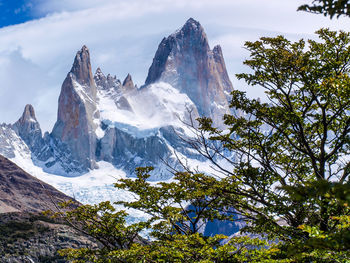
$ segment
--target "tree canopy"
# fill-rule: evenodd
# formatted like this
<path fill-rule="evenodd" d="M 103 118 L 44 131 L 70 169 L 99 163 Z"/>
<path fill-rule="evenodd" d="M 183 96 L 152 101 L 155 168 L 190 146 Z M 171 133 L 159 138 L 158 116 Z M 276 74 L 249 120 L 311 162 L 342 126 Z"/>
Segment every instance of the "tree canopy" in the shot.
<path fill-rule="evenodd" d="M 297 11 L 305 11 L 318 14 L 323 14 L 326 16 L 330 16 L 332 19 L 335 15 L 337 18 L 342 15 L 350 16 L 350 1 L 348 0 L 314 0 L 311 5 L 306 4 L 299 7 Z"/>
<path fill-rule="evenodd" d="M 238 79 L 243 79 L 250 85 L 266 89 L 266 100 L 249 99 L 244 92 L 234 90 L 232 94 L 231 106 L 236 113 L 223 116 L 227 129 L 221 130 L 213 126 L 209 118 L 199 118 L 199 128 L 193 127 L 196 135 L 187 142 L 211 162 L 218 176 L 197 172 L 185 167 L 180 171 L 175 171 L 173 181 L 152 183 L 147 180 L 152 168 L 138 168 L 136 178 L 121 179 L 115 186 L 135 194 L 135 200 L 117 203 L 125 207 L 139 210 L 149 215 L 149 221 L 125 225 L 126 211 L 116 212 L 111 204 L 105 203 L 94 206 L 83 206 L 71 211 L 57 214 L 100 241 L 100 249 L 70 249 L 60 252 L 76 262 L 303 262 L 346 262 L 350 257 L 350 165 L 349 161 L 350 145 L 350 34 L 322 29 L 317 32 L 319 40 L 314 40 L 291 42 L 282 36 L 262 38 L 254 42 L 248 42 L 244 45 L 250 53 L 250 58 L 244 63 L 251 68 L 251 73 L 237 74 Z M 244 226 L 238 235 L 229 237 L 221 235 L 205 236 L 201 227 L 212 220 L 244 222 Z M 151 239 L 145 240 L 139 236 L 146 228 Z"/>

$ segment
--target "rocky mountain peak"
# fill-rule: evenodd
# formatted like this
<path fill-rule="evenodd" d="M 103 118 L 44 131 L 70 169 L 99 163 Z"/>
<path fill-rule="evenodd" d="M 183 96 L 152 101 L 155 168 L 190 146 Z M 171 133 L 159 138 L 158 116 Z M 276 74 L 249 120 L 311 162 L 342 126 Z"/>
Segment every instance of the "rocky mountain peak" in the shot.
<path fill-rule="evenodd" d="M 217 71 L 221 78 L 222 86 L 225 93 L 225 95 L 228 101 L 230 101 L 231 97 L 231 95 L 230 95 L 233 89 L 232 84 L 230 80 L 227 72 L 223 54 L 222 49 L 220 45 L 216 45 L 213 49 L 213 57 L 215 62 L 216 68 Z"/>
<path fill-rule="evenodd" d="M 92 86 L 94 86 L 93 74 L 92 76 L 90 57 L 89 49 L 84 45 L 76 54 L 72 68 L 70 72 L 71 73 L 75 76 L 76 80 L 79 84 L 92 87 Z"/>
<path fill-rule="evenodd" d="M 207 37 L 203 27 L 202 26 L 199 22 L 192 18 L 191 18 L 186 21 L 186 22 L 181 28 L 170 35 L 170 37 L 174 37 L 177 41 L 184 45 L 189 44 L 195 44 L 199 45 L 200 48 L 209 49 L 209 46 Z"/>
<path fill-rule="evenodd" d="M 204 29 L 199 22 L 192 18 L 189 18 L 186 22 L 181 29 L 175 32 L 174 35 L 178 37 L 182 36 L 186 38 L 190 37 L 195 38 L 195 37 L 198 38 L 197 40 L 205 42 L 207 42 L 203 44 L 208 44 L 207 36 L 206 35 Z"/>
<path fill-rule="evenodd" d="M 198 54 L 206 53 L 210 50 L 207 37 L 202 26 L 201 27 L 200 23 L 192 18 L 189 18 L 183 27 L 167 37 L 163 39 L 159 45 L 151 66 L 149 70 L 145 85 L 148 85 L 155 82 L 160 80 L 164 81 L 163 76 L 165 71 L 167 71 L 171 66 L 169 60 L 177 55 L 182 57 L 185 56 L 189 56 L 193 57 L 194 54 L 200 55 Z"/>
<path fill-rule="evenodd" d="M 198 29 L 202 28 L 199 22 L 191 17 L 192 18 L 190 18 L 186 21 L 185 26 L 192 26 L 197 29 Z"/>
<path fill-rule="evenodd" d="M 107 79 L 105 75 L 103 74 L 102 70 L 98 67 L 96 71 L 94 76 L 94 80 L 97 86 L 102 87 L 104 89 L 108 88 L 107 87 Z"/>
<path fill-rule="evenodd" d="M 133 82 L 132 78 L 130 74 L 128 74 L 126 78 L 124 80 L 122 85 L 125 90 L 131 90 L 135 88 L 135 86 Z"/>
<path fill-rule="evenodd" d="M 34 153 L 35 153 L 40 150 L 41 147 L 43 143 L 42 140 L 42 133 L 39 122 L 38 122 L 36 118 L 34 109 L 32 105 L 28 104 L 29 105 L 26 105 L 22 115 L 19 119 L 13 126 L 13 127 L 15 131 L 23 140 Z"/>
<path fill-rule="evenodd" d="M 24 111 L 22 115 L 18 121 L 18 123 L 23 124 L 27 122 L 37 122 L 37 120 L 35 114 L 34 108 L 31 104 L 27 104 L 25 107 Z"/>
<path fill-rule="evenodd" d="M 114 74 L 114 76 L 110 74 L 108 74 L 107 77 L 107 81 L 110 82 L 119 82 L 117 83 L 121 84 L 119 79 L 117 79 L 117 78 Z"/>
<path fill-rule="evenodd" d="M 94 80 L 96 84 L 99 89 L 108 90 L 112 89 L 117 90 L 120 88 L 121 84 L 120 80 L 115 76 L 112 75 L 108 73 L 106 77 L 100 68 L 97 68 L 97 69 L 94 76 Z"/>
<path fill-rule="evenodd" d="M 52 136 L 59 141 L 65 144 L 72 153 L 74 161 L 82 163 L 86 167 L 91 168 L 95 167 L 94 160 L 94 153 L 96 141 L 96 132 L 97 124 L 93 121 L 99 118 L 99 112 L 96 107 L 97 94 L 97 90 L 91 69 L 90 56 L 88 48 L 84 45 L 81 50 L 77 52 L 71 71 L 68 74 L 62 85 L 61 91 L 58 102 L 58 113 L 56 122 L 52 132 Z M 102 72 L 100 69 L 98 72 L 100 77 Z"/>
<path fill-rule="evenodd" d="M 101 77 L 105 77 L 105 76 L 102 71 L 100 67 L 99 66 L 96 70 L 94 77 L 98 77 L 97 78 Z"/>
<path fill-rule="evenodd" d="M 107 82 L 110 88 L 114 88 L 112 89 L 117 90 L 119 89 L 121 85 L 121 81 L 118 79 L 117 78 L 115 75 L 113 76 L 110 74 L 108 74 L 107 77 Z"/>
<path fill-rule="evenodd" d="M 208 40 L 203 28 L 198 21 L 190 18 L 181 29 L 170 35 L 162 40 L 157 50 L 145 82 L 145 86 L 157 82 L 164 82 L 168 83 L 183 93 L 187 94 L 190 99 L 194 102 L 200 115 L 210 117 L 213 119 L 215 125 L 223 126 L 222 116 L 229 112 L 229 105 L 228 101 L 229 95 L 233 88 L 228 76 L 222 52 L 221 47 L 217 45 L 212 51 L 209 46 Z"/>

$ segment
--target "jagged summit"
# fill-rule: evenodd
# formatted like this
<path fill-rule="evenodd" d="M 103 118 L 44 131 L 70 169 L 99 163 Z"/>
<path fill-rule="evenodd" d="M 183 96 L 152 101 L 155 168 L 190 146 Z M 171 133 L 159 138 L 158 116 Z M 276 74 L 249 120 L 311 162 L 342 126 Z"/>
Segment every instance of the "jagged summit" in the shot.
<path fill-rule="evenodd" d="M 171 148 L 179 149 L 187 156 L 186 146 L 173 137 L 170 127 L 181 130 L 183 125 L 182 121 L 187 122 L 200 116 L 212 117 L 215 125 L 219 126 L 222 122 L 222 116 L 229 111 L 227 96 L 232 88 L 226 69 L 221 47 L 216 45 L 211 51 L 205 31 L 198 21 L 190 17 L 180 29 L 162 40 L 153 60 L 144 88 L 138 89 L 134 84 L 131 74 L 127 74 L 126 78 L 121 82 L 115 75 L 104 74 L 101 68 L 97 68 L 95 74 L 91 72 L 90 50 L 84 45 L 75 55 L 73 65 L 62 85 L 61 92 L 58 101 L 58 109 L 57 120 L 52 131 L 43 137 L 32 106 L 27 105 L 22 116 L 15 124 L 4 128 L 0 137 L 0 144 L 4 150 L 8 144 L 6 138 L 1 145 L 1 138 L 18 137 L 20 144 L 32 154 L 32 160 L 38 163 L 46 172 L 72 176 L 81 174 L 97 167 L 98 161 L 107 161 L 133 172 L 134 168 L 141 165 L 158 166 L 158 156 L 164 158 L 171 155 Z M 15 154 L 7 154 L 12 159 Z M 13 152 L 20 147 L 13 147 Z"/>
<path fill-rule="evenodd" d="M 200 23 L 196 20 L 192 18 L 189 18 L 181 28 L 177 30 L 172 34 L 169 36 L 173 36 L 179 38 L 184 35 L 188 36 L 192 34 L 195 37 L 203 37 L 206 41 L 207 39 L 207 37 L 205 33 L 204 29 Z"/>
<path fill-rule="evenodd" d="M 40 126 L 38 121 L 37 121 L 34 108 L 31 104 L 27 104 L 25 107 L 22 115 L 17 121 L 14 125 L 22 128 L 26 127 L 26 129 L 35 130 L 40 130 Z"/>
<path fill-rule="evenodd" d="M 223 55 L 222 49 L 220 45 L 215 45 L 212 51 L 215 63 L 217 72 L 220 75 L 223 88 L 225 94 L 228 101 L 232 100 L 231 99 L 231 93 L 233 89 L 231 81 L 227 72 L 226 66 Z"/>
<path fill-rule="evenodd" d="M 81 163 L 86 167 L 91 168 L 95 167 L 94 160 L 94 154 L 96 142 L 96 138 L 95 131 L 98 125 L 93 121 L 99 117 L 99 113 L 96 107 L 96 102 L 97 90 L 91 69 L 90 56 L 88 48 L 84 45 L 81 50 L 77 52 L 71 71 L 68 74 L 62 85 L 61 91 L 58 102 L 58 109 L 57 120 L 51 134 L 56 140 L 62 142 L 72 154 L 72 159 Z"/>
<path fill-rule="evenodd" d="M 96 84 L 99 89 L 107 90 L 111 90 L 112 89 L 117 90 L 120 88 L 121 84 L 120 80 L 115 76 L 113 76 L 110 74 L 105 75 L 99 67 L 98 67 L 96 71 L 94 76 L 94 80 Z"/>
<path fill-rule="evenodd" d="M 125 90 L 131 90 L 135 88 L 135 86 L 133 82 L 132 78 L 130 74 L 128 74 L 126 78 L 124 80 L 122 85 Z"/>
<path fill-rule="evenodd" d="M 184 36 L 186 37 L 199 38 L 203 40 L 204 44 L 207 44 L 209 49 L 209 47 L 207 37 L 205 33 L 204 29 L 200 23 L 196 20 L 192 18 L 189 18 L 186 22 L 182 27 L 182 28 L 176 31 L 171 35 L 179 38 L 180 38 Z"/>
<path fill-rule="evenodd" d="M 197 53 L 206 52 L 210 49 L 209 47 L 208 40 L 203 28 L 200 23 L 192 18 L 189 18 L 183 27 L 167 37 L 166 39 L 165 36 L 159 45 L 154 58 L 151 66 L 149 70 L 145 85 L 148 85 L 157 81 L 161 79 L 163 73 L 167 68 L 168 57 L 172 55 L 171 53 L 184 53 L 191 49 L 193 50 L 195 49 Z"/>
<path fill-rule="evenodd" d="M 107 84 L 107 79 L 106 77 L 100 68 L 98 67 L 95 73 L 94 78 L 96 85 L 101 87 L 105 89 L 107 88 L 108 82 Z"/>
<path fill-rule="evenodd" d="M 158 82 L 164 82 L 168 83 L 183 93 L 187 94 L 197 107 L 200 115 L 210 117 L 213 119 L 215 125 L 222 125 L 222 116 L 229 112 L 228 94 L 233 90 L 232 84 L 228 76 L 221 48 L 217 46 L 212 50 L 210 49 L 207 37 L 201 24 L 192 18 L 189 18 L 182 28 L 161 41 L 150 68 L 145 82 L 145 86 Z"/>
<path fill-rule="evenodd" d="M 24 111 L 22 115 L 18 121 L 17 122 L 21 124 L 24 124 L 26 122 L 37 122 L 37 120 L 35 114 L 34 108 L 31 104 L 27 104 L 25 107 Z"/>
<path fill-rule="evenodd" d="M 86 85 L 91 87 L 94 86 L 94 82 L 92 73 L 91 68 L 90 56 L 89 49 L 84 45 L 77 53 L 75 57 L 73 65 L 70 72 L 71 73 L 75 76 L 77 82 L 82 85 Z"/>
<path fill-rule="evenodd" d="M 100 67 L 99 67 L 96 69 L 95 76 L 105 76 L 102 71 Z"/>
<path fill-rule="evenodd" d="M 191 17 L 192 18 L 190 18 L 186 21 L 185 26 L 192 25 L 190 26 L 195 26 L 197 28 L 201 28 L 201 26 L 199 22 Z"/>
<path fill-rule="evenodd" d="M 127 85 L 129 82 L 132 82 L 132 78 L 130 74 L 128 72 L 128 74 L 124 80 L 123 82 L 123 86 Z"/>
<path fill-rule="evenodd" d="M 40 126 L 40 125 L 36 118 L 34 109 L 32 105 L 29 104 L 25 106 L 25 107 L 22 115 L 17 122 L 14 123 L 12 127 L 13 127 L 15 131 L 23 140 L 27 145 L 31 151 L 35 153 L 39 152 L 43 144 L 42 136 L 42 132 Z"/>

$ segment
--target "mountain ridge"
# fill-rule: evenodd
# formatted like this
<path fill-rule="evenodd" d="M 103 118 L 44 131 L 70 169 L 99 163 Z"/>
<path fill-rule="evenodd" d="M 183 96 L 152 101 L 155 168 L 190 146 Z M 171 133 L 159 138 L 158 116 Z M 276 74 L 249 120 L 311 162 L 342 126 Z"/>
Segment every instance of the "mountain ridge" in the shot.
<path fill-rule="evenodd" d="M 180 138 L 191 136 L 190 129 L 183 123 L 190 123 L 200 116 L 212 117 L 215 125 L 223 128 L 222 115 L 230 112 L 228 101 L 228 94 L 233 88 L 228 76 L 221 48 L 216 45 L 211 51 L 205 31 L 198 21 L 190 17 L 181 28 L 161 41 L 143 87 L 137 89 L 129 73 L 123 81 L 109 74 L 105 75 L 99 67 L 93 76 L 90 58 L 90 50 L 84 45 L 76 54 L 71 69 L 63 82 L 59 98 L 57 120 L 51 133 L 46 133 L 42 138 L 40 126 L 35 117 L 34 107 L 26 106 L 21 120 L 10 126 L 3 125 L 0 135 L 0 144 L 5 146 L 1 153 L 10 158 L 22 151 L 16 149 L 22 147 L 35 164 L 46 172 L 66 176 L 78 176 L 98 167 L 97 163 L 102 160 L 111 163 L 117 168 L 124 169 L 130 175 L 134 175 L 134 169 L 139 166 L 156 166 L 154 180 L 168 178 L 172 175 L 164 169 L 164 160 L 176 166 L 178 154 L 199 161 L 203 161 L 202 157 L 190 149 Z M 6 140 L 10 136 L 18 145 L 9 145 Z M 34 122 L 22 121 L 33 118 Z M 172 133 L 179 135 L 174 137 Z"/>
<path fill-rule="evenodd" d="M 169 167 L 180 170 L 184 165 L 211 174 L 215 172 L 205 158 L 201 155 L 186 142 L 192 140 L 195 135 L 192 128 L 188 124 L 196 125 L 195 120 L 201 116 L 211 117 L 215 125 L 224 129 L 222 118 L 223 114 L 230 113 L 229 102 L 229 93 L 234 89 L 227 73 L 223 54 L 220 46 L 216 46 L 211 49 L 204 29 L 199 22 L 191 18 L 178 30 L 161 41 L 156 52 L 144 85 L 139 88 L 134 84 L 131 73 L 121 80 L 114 75 L 103 73 L 99 67 L 92 73 L 89 49 L 85 45 L 76 52 L 72 65 L 62 84 L 58 102 L 57 120 L 51 132 L 47 132 L 43 135 L 33 106 L 26 105 L 22 115 L 15 124 L 0 124 L 0 153 L 28 172 L 53 185 L 63 192 L 75 197 L 82 203 L 93 204 L 108 200 L 115 201 L 130 200 L 134 197 L 129 193 L 115 188 L 113 183 L 120 178 L 134 177 L 136 167 L 152 166 L 156 169 L 150 175 L 149 181 L 158 181 L 171 180 L 172 172 Z M 140 220 L 147 220 L 147 215 L 133 211 L 135 214 L 130 215 L 129 222 Z M 0 205 L 16 212 L 17 207 L 2 203 L 0 198 Z M 211 229 L 218 228 L 215 224 Z"/>

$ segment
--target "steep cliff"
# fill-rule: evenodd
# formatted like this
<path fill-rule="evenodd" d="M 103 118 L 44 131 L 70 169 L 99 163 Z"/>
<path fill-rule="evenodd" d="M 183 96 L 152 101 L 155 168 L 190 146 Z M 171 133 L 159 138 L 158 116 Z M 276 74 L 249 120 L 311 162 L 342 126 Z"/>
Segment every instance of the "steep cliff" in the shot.
<path fill-rule="evenodd" d="M 98 124 L 99 112 L 96 107 L 96 87 L 91 70 L 90 57 L 89 51 L 85 45 L 81 50 L 77 52 L 72 68 L 63 83 L 58 103 L 58 112 L 57 121 L 54 127 L 51 135 L 57 140 L 65 144 L 71 153 L 74 160 L 82 164 L 86 168 L 96 168 L 95 158 L 96 140 L 96 131 Z"/>
<path fill-rule="evenodd" d="M 201 116 L 211 117 L 216 125 L 222 125 L 222 115 L 229 112 L 228 102 L 229 94 L 233 89 L 232 84 L 228 76 L 221 48 L 220 46 L 216 46 L 212 51 L 209 46 L 208 40 L 203 28 L 198 21 L 190 18 L 182 28 L 161 41 L 150 68 L 148 74 L 145 85 L 147 85 L 158 82 L 165 82 L 170 84 L 181 92 L 187 94 L 197 107 L 198 111 Z"/>

